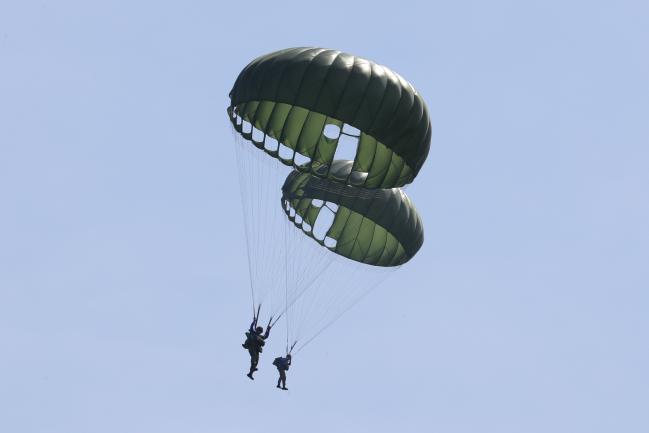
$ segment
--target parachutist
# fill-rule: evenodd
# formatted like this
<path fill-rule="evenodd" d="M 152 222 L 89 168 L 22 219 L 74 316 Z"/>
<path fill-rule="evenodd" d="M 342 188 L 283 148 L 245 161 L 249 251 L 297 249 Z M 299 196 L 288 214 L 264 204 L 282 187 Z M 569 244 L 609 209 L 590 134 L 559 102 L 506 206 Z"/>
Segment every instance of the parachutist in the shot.
<path fill-rule="evenodd" d="M 246 341 L 242 344 L 243 348 L 247 349 L 251 358 L 250 369 L 247 375 L 251 380 L 254 380 L 253 373 L 258 370 L 257 367 L 259 360 L 259 354 L 262 353 L 266 338 L 268 338 L 272 325 L 267 326 L 265 334 L 263 326 L 257 326 L 257 318 L 255 317 L 252 322 L 246 335 Z"/>
<path fill-rule="evenodd" d="M 286 371 L 288 371 L 291 364 L 291 358 L 292 360 L 291 354 L 287 354 L 286 357 L 280 357 L 276 358 L 273 362 L 277 369 L 279 374 L 279 378 L 277 384 L 277 388 L 285 390 L 289 390 L 286 386 Z"/>

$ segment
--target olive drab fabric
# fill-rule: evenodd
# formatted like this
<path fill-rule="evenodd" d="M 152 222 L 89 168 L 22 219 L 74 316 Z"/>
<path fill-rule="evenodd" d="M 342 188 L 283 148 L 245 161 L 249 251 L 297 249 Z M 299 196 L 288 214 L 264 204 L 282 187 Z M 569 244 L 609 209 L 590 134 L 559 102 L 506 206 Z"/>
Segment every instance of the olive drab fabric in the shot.
<path fill-rule="evenodd" d="M 431 126 L 427 108 L 422 98 L 410 83 L 390 69 L 363 58 L 335 50 L 319 48 L 291 48 L 264 55 L 254 60 L 241 71 L 230 93 L 228 112 L 235 129 L 245 138 L 286 164 L 320 177 L 330 177 L 331 166 L 340 139 L 348 125 L 358 130 L 356 155 L 349 173 L 344 179 L 345 183 L 371 188 L 389 188 L 402 186 L 413 181 L 428 155 L 431 136 Z M 328 125 L 337 126 L 341 132 L 328 137 L 324 132 Z M 280 156 L 279 145 L 292 149 L 293 155 Z M 254 139 L 252 128 L 245 130 L 244 120 L 261 133 Z M 267 136 L 277 141 L 277 146 L 267 146 Z"/>
<path fill-rule="evenodd" d="M 386 189 L 364 189 L 321 178 L 297 171 L 292 171 L 288 176 L 282 188 L 282 203 L 288 218 L 307 235 L 334 252 L 355 261 L 371 265 L 384 266 L 397 266 L 406 262 L 416 254 L 423 242 L 423 226 L 418 213 L 406 194 L 400 188 Z M 328 230 L 317 238 L 313 229 L 322 212 L 331 212 L 333 220 Z M 324 239 L 335 240 L 328 246 Z"/>

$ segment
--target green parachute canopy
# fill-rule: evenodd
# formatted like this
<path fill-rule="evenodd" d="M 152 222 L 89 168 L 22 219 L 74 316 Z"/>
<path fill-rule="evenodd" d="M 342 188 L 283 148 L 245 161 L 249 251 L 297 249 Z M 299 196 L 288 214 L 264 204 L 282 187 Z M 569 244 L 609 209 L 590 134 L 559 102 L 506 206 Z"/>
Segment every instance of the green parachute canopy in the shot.
<path fill-rule="evenodd" d="M 356 56 L 335 50 L 319 48 L 290 48 L 265 55 L 254 60 L 241 71 L 230 93 L 229 117 L 234 127 L 245 139 L 283 163 L 322 178 L 332 178 L 332 161 L 340 159 L 354 160 L 352 164 L 345 165 L 346 172 L 338 173 L 338 181 L 366 188 L 394 188 L 412 182 L 426 159 L 430 147 L 431 127 L 427 108 L 421 97 L 410 83 L 386 67 Z"/>
<path fill-rule="evenodd" d="M 343 184 L 296 171 L 289 174 L 282 188 L 282 206 L 289 219 L 308 236 L 335 253 L 355 261 L 375 266 L 397 266 L 406 262 L 416 254 L 423 242 L 423 225 L 418 213 L 406 194 L 400 189 L 366 189 Z M 333 161 L 331 170 L 334 174 L 344 172 L 352 161 Z"/>

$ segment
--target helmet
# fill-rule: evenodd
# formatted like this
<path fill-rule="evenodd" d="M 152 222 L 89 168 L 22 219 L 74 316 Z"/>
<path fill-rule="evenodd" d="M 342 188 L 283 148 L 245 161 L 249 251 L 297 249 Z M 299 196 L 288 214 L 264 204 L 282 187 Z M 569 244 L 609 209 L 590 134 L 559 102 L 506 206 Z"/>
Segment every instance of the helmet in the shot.
<path fill-rule="evenodd" d="M 263 327 L 259 326 L 256 327 L 256 332 L 258 333 L 262 333 L 264 331 Z"/>

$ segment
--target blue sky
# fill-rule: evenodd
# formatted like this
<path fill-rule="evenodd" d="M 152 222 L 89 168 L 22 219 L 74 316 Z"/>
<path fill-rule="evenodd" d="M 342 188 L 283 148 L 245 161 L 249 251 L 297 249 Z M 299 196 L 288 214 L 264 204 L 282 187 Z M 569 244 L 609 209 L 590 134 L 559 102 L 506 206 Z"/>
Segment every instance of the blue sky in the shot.
<path fill-rule="evenodd" d="M 649 120 L 648 4 L 642 1 L 344 2 L 163 2 L 4 1 L 0 3 L 0 431 L 61 433 L 114 432 L 446 432 L 646 432 L 649 428 L 649 315 Z M 228 92 L 239 70 L 255 56 L 281 48 L 308 45 L 338 48 L 386 64 L 412 82 L 427 101 L 433 125 L 432 149 L 425 167 L 408 191 L 423 217 L 427 239 L 419 255 L 300 354 L 289 374 L 289 393 L 278 393 L 268 352 L 255 383 L 243 376 L 248 360 L 239 343 L 250 316 L 248 279 L 234 150 L 225 111 Z"/>

